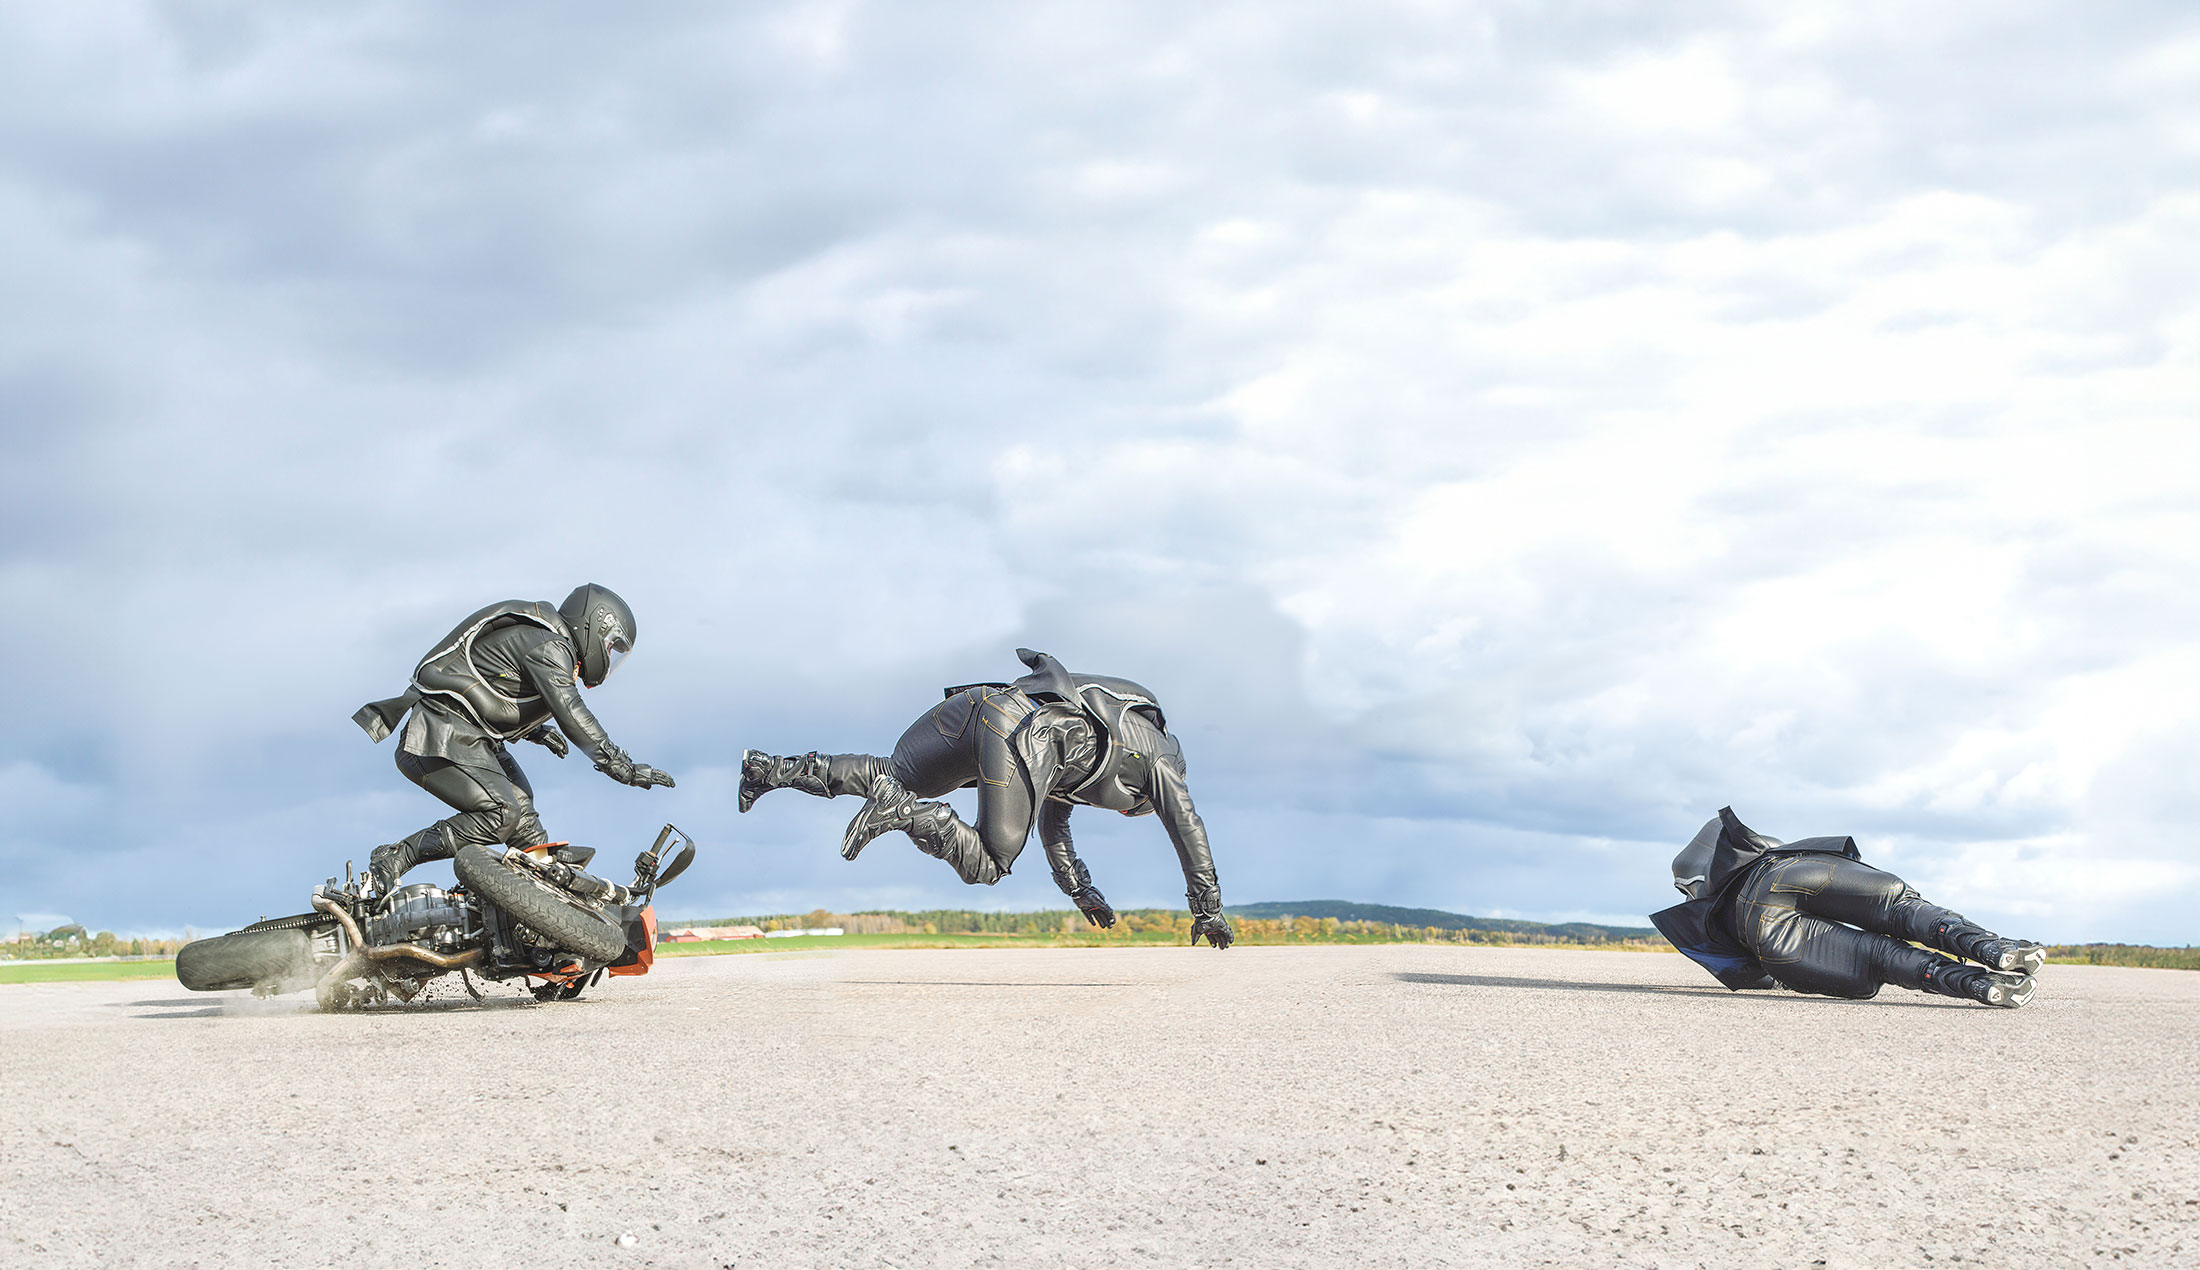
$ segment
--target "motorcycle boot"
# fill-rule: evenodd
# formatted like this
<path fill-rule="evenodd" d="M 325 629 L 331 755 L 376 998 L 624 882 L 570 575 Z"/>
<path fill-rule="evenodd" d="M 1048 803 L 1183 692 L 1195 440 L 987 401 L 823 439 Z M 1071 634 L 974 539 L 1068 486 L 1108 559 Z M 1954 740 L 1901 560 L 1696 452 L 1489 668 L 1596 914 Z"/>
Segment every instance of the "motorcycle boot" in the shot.
<path fill-rule="evenodd" d="M 1998 971 L 2031 974 L 2046 962 L 2046 950 L 2039 945 L 2024 941 L 2004 938 L 1957 915 L 1943 910 L 1943 916 L 1933 922 L 1930 934 L 1924 941 L 1939 950 Z"/>
<path fill-rule="evenodd" d="M 2047 961 L 2047 952 L 2044 947 L 2027 941 L 1998 938 L 1978 942 L 1972 957 L 1985 966 L 1995 970 L 2030 975 L 2036 973 Z"/>
<path fill-rule="evenodd" d="M 903 786 L 890 775 L 881 774 L 870 782 L 868 798 L 846 828 L 841 849 L 842 858 L 852 861 L 872 841 L 886 832 L 912 829 L 918 804 Z"/>
<path fill-rule="evenodd" d="M 765 792 L 788 787 L 818 797 L 829 798 L 847 794 L 869 797 L 874 781 L 890 769 L 890 761 L 870 755 L 823 755 L 814 751 L 800 756 L 780 757 L 749 749 L 743 753 L 737 810 L 746 813 Z"/>
<path fill-rule="evenodd" d="M 1927 991 L 2002 1008 L 2018 1008 L 2028 1003 L 2036 992 L 2036 981 L 2030 974 L 2001 972 L 1959 962 L 1947 961 L 1933 968 L 1926 986 Z"/>
<path fill-rule="evenodd" d="M 781 788 L 794 788 L 819 797 L 829 797 L 825 784 L 827 771 L 824 759 L 816 752 L 794 757 L 773 756 L 751 748 L 743 753 L 738 794 L 738 811 L 746 813 L 764 793 Z"/>
<path fill-rule="evenodd" d="M 440 824 L 422 830 L 396 843 L 379 846 L 371 853 L 367 873 L 368 893 L 376 898 L 392 892 L 402 876 L 421 863 L 450 859 L 454 853 Z"/>

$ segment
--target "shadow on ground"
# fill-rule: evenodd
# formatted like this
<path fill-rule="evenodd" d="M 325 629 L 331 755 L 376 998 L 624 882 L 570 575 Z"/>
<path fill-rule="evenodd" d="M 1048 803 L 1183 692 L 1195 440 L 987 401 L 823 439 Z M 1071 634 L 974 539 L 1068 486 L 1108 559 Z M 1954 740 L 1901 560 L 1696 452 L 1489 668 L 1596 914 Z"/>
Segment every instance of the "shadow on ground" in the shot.
<path fill-rule="evenodd" d="M 924 980 L 845 980 L 848 985 L 876 986 L 955 986 L 1021 988 L 1063 988 L 1137 987 L 1141 985 L 1129 982 L 998 981 Z"/>
<path fill-rule="evenodd" d="M 156 1021 L 224 1017 L 284 1017 L 321 1012 L 309 994 L 287 994 L 266 999 L 237 997 L 163 999 L 110 1003 L 113 1007 L 144 1011 L 130 1015 L 132 1019 Z M 463 997 L 434 997 L 405 1002 L 391 1001 L 342 1011 L 362 1016 L 479 1012 L 534 1007 L 544 1004 L 522 996 L 491 995 L 477 1001 Z M 569 1008 L 585 1001 L 555 1003 Z"/>
<path fill-rule="evenodd" d="M 1599 992 L 1615 992 L 1677 996 L 1703 996 L 1804 1005 L 1860 1004 L 1846 999 L 1802 994 L 1778 990 L 1749 990 L 1741 991 L 1635 983 L 1616 983 L 1520 977 L 1408 972 L 1399 972 L 1392 977 L 1402 982 L 1453 986 Z M 1888 1005 L 1931 1008 L 1966 1008 L 1968 1003 L 1904 992 L 1873 999 Z"/>

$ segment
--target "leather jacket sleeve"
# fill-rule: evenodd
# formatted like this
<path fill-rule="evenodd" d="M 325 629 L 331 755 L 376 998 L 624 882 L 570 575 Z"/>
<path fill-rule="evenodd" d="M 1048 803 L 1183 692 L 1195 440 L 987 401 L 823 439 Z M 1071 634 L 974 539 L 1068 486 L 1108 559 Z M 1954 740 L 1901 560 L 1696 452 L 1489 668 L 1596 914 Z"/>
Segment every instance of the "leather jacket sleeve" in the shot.
<path fill-rule="evenodd" d="M 1168 763 L 1157 760 L 1150 764 L 1148 797 L 1177 851 L 1186 881 L 1188 905 L 1195 916 L 1220 914 L 1223 900 L 1203 824 L 1195 809 L 1183 778 Z"/>
<path fill-rule="evenodd" d="M 1074 899 L 1080 890 L 1090 885 L 1089 876 L 1080 868 L 1081 862 L 1075 852 L 1069 825 L 1071 805 L 1049 797 L 1041 802 L 1038 819 L 1039 834 L 1054 880 L 1064 893 Z"/>
<path fill-rule="evenodd" d="M 559 728 L 571 742 L 593 757 L 617 750 L 580 695 L 576 678 L 576 655 L 570 642 L 551 636 L 528 648 L 521 660 L 522 669 L 549 708 Z"/>

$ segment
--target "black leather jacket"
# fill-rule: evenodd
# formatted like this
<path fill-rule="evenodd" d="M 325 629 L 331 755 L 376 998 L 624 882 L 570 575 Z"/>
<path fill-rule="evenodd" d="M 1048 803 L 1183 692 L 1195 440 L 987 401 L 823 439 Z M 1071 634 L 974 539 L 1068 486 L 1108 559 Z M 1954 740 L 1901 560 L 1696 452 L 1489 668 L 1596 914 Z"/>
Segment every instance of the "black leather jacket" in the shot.
<path fill-rule="evenodd" d="M 592 756 L 617 750 L 580 695 L 576 671 L 578 656 L 572 637 L 554 607 L 537 602 L 507 601 L 474 613 L 436 645 L 415 670 L 412 687 L 398 697 L 365 706 L 353 717 L 377 742 L 390 734 L 408 709 L 403 746 L 409 753 L 447 758 L 483 734 L 504 741 L 524 738 L 552 721 L 566 737 Z"/>
<path fill-rule="evenodd" d="M 1186 879 L 1188 907 L 1199 916 L 1219 914 L 1223 904 L 1206 831 L 1190 797 L 1177 741 L 1165 731 L 1165 717 L 1150 691 L 1131 681 L 1105 676 L 1072 674 L 1048 654 L 1019 649 L 1017 655 L 1035 672 L 1011 684 L 1037 702 L 1056 702 L 1081 709 L 1098 733 L 1098 750 L 1090 773 L 1071 787 L 1051 791 L 1062 802 L 1106 808 L 1127 815 L 1157 814 L 1173 843 Z M 1041 838 L 1052 860 L 1068 856 L 1066 816 L 1041 816 Z"/>
<path fill-rule="evenodd" d="M 1733 901 L 1757 866 L 1774 856 L 1821 853 L 1861 859 L 1852 836 L 1820 837 L 1788 843 L 1756 833 L 1740 821 L 1730 808 L 1721 808 L 1716 819 L 1718 834 L 1700 896 L 1650 915 L 1653 923 L 1675 947 L 1733 990 L 1770 986 L 1771 980 L 1754 954 L 1746 947 L 1732 924 Z"/>

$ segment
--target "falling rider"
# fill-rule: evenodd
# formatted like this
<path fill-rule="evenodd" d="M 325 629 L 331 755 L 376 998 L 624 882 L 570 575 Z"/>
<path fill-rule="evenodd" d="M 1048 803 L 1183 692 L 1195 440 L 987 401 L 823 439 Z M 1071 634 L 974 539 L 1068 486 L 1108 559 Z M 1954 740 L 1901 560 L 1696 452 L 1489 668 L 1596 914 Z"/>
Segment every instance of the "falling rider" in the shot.
<path fill-rule="evenodd" d="M 750 750 L 743 756 L 738 805 L 745 812 L 770 789 L 793 788 L 822 798 L 853 794 L 866 800 L 844 834 L 841 854 L 852 861 L 868 842 L 889 831 L 902 830 L 924 852 L 949 863 L 965 883 L 990 885 L 1009 873 L 1036 823 L 1056 883 L 1094 926 L 1110 927 L 1117 918 L 1073 848 L 1068 822 L 1074 805 L 1094 806 L 1133 816 L 1156 814 L 1169 834 L 1182 866 L 1193 920 L 1192 940 L 1225 949 L 1232 941 L 1204 828 L 1187 789 L 1183 753 L 1151 691 L 1127 679 L 1071 673 L 1050 655 L 1019 648 L 1017 655 L 1032 672 L 1010 684 L 990 683 L 947 689 L 944 700 L 909 727 L 888 757 L 860 754 L 773 756 Z M 979 794 L 975 828 L 939 799 L 951 790 L 974 786 Z"/>
<path fill-rule="evenodd" d="M 376 742 L 401 730 L 395 765 L 406 777 L 453 808 L 457 813 L 372 853 L 367 880 L 376 893 L 386 893 L 416 864 L 452 858 L 461 844 L 504 844 L 526 848 L 547 843 L 528 780 L 505 746 L 522 739 L 541 744 L 561 758 L 577 743 L 610 778 L 641 789 L 675 784 L 669 775 L 633 761 L 609 739 L 577 689 L 598 687 L 633 648 L 636 626 L 632 612 L 617 594 L 593 583 L 575 589 L 561 605 L 515 600 L 491 605 L 466 618 L 419 663 L 406 693 L 362 707 L 353 718 Z M 584 865 L 593 851 L 553 843 L 565 864 Z"/>
<path fill-rule="evenodd" d="M 2012 1009 L 2030 1001 L 2036 987 L 2032 975 L 2047 959 L 2042 946 L 1997 935 L 1947 909 L 1928 903 L 1899 877 L 1863 863 L 1850 837 L 1822 837 L 1786 843 L 1755 833 L 1726 808 L 1706 824 L 1673 861 L 1674 884 L 1688 899 L 1651 917 L 1672 943 L 1731 989 L 1783 987 L 1799 992 L 1857 999 L 1871 998 L 1886 984 Z"/>

